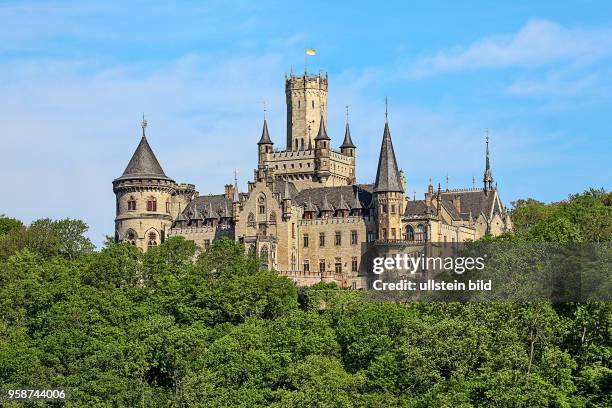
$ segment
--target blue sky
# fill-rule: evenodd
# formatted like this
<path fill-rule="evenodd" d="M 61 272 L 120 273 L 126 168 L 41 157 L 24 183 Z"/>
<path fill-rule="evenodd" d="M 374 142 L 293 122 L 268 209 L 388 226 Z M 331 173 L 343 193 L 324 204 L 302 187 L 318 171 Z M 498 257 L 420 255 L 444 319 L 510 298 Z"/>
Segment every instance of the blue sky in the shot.
<path fill-rule="evenodd" d="M 114 202 L 111 181 L 121 174 L 139 140 L 141 114 L 146 113 L 149 122 L 148 138 L 167 174 L 178 181 L 195 183 L 200 193 L 221 192 L 237 167 L 242 191 L 256 164 L 256 145 L 261 129 L 263 100 L 267 104 L 271 136 L 277 147 L 284 147 L 285 115 L 283 75 L 291 70 L 303 71 L 304 47 L 317 49 L 317 55 L 309 58 L 309 69 L 330 72 L 328 132 L 339 146 L 344 128 L 344 106 L 349 104 L 352 135 L 358 147 L 358 178 L 361 183 L 373 181 L 384 120 L 384 97 L 389 97 L 389 120 L 398 161 L 407 176 L 410 193 L 421 198 L 430 177 L 443 183 L 448 173 L 450 187 L 471 187 L 473 175 L 480 185 L 484 161 L 484 130 L 490 128 L 493 173 L 505 202 L 528 197 L 550 202 L 591 187 L 611 188 L 612 119 L 612 5 L 609 1 L 405 2 L 308 2 L 290 7 L 288 2 L 68 2 L 60 1 L 4 2 L 0 2 L 0 171 L 4 191 L 0 212 L 28 221 L 43 217 L 84 219 L 91 227 L 91 237 L 97 244 L 113 232 Z"/>

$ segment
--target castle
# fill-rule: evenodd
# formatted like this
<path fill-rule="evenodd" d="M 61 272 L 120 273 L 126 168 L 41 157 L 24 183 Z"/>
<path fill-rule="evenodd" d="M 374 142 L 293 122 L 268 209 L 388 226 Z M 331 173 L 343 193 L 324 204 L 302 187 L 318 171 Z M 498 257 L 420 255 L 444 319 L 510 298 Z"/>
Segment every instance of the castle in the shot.
<path fill-rule="evenodd" d="M 389 124 L 386 115 L 375 182 L 366 184 L 356 183 L 356 150 L 347 120 L 343 141 L 335 150 L 326 131 L 328 76 L 303 74 L 285 76 L 287 115 L 286 149 L 274 149 L 265 117 L 261 137 L 257 143 L 258 163 L 246 192 L 239 192 L 236 181 L 226 185 L 223 194 L 200 196 L 193 184 L 178 183 L 165 174 L 146 138 L 146 122 L 143 118 L 142 138 L 123 174 L 112 182 L 116 198 L 115 239 L 120 242 L 128 242 L 145 251 L 172 236 L 181 236 L 194 241 L 204 250 L 217 238 L 225 236 L 243 243 L 246 250 L 260 257 L 262 265 L 305 285 L 323 281 L 334 281 L 343 287 L 358 287 L 359 277 L 367 273 L 361 259 L 369 243 L 407 243 L 444 242 L 455 243 L 478 239 L 486 234 L 497 235 L 512 228 L 511 220 L 499 197 L 490 166 L 488 137 L 482 188 L 452 189 L 434 188 L 431 181 L 422 201 L 406 197 L 405 180 L 396 160 Z"/>

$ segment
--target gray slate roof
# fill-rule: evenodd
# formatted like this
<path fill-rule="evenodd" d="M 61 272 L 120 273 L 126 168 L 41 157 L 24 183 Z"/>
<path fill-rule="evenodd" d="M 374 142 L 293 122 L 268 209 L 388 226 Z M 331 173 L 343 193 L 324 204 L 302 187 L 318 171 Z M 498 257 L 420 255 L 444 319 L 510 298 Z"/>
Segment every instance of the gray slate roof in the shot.
<path fill-rule="evenodd" d="M 386 121 L 384 130 L 380 153 L 376 178 L 374 189 L 375 192 L 404 192 L 394 151 L 388 124 Z"/>
<path fill-rule="evenodd" d="M 362 208 L 368 205 L 373 199 L 372 184 L 361 184 L 359 185 L 345 186 L 327 187 L 311 188 L 305 189 L 299 192 L 294 199 L 294 203 L 298 205 L 306 205 L 311 199 L 315 211 L 323 207 L 325 197 L 327 197 L 328 204 L 336 208 L 340 207 L 342 197 L 347 205 L 352 209 L 357 208 Z M 361 202 L 358 204 L 355 200 L 356 194 Z"/>
<path fill-rule="evenodd" d="M 331 140 L 328 136 L 326 130 L 323 115 L 321 115 L 320 121 L 320 125 L 317 136 L 316 136 L 315 140 Z"/>
<path fill-rule="evenodd" d="M 164 179 L 171 180 L 165 174 L 145 136 L 143 136 L 140 141 L 127 166 L 121 177 L 118 179 L 141 178 L 149 178 Z"/>
<path fill-rule="evenodd" d="M 489 191 L 486 195 L 484 190 L 478 189 L 479 190 L 457 191 L 443 191 L 442 194 L 443 202 L 448 200 L 451 206 L 450 201 L 454 196 L 459 195 L 460 197 L 461 219 L 468 219 L 470 211 L 475 219 L 482 211 L 488 218 L 492 208 L 495 204 L 495 191 Z M 499 209 L 495 206 L 494 213 L 499 213 Z"/>
<path fill-rule="evenodd" d="M 267 121 L 265 118 L 264 121 L 261 138 L 257 144 L 259 145 L 264 144 L 273 144 L 273 143 L 270 138 L 268 130 Z"/>
<path fill-rule="evenodd" d="M 409 216 L 418 216 L 427 214 L 435 212 L 435 209 L 431 206 L 427 206 L 424 200 L 414 200 L 406 202 L 406 209 L 404 215 Z"/>
<path fill-rule="evenodd" d="M 349 124 L 347 123 L 346 125 L 344 139 L 342 144 L 339 148 L 353 148 L 357 147 L 353 144 L 353 142 L 351 138 Z"/>
<path fill-rule="evenodd" d="M 183 212 L 185 215 L 193 213 L 195 208 L 199 211 L 204 218 L 218 218 L 221 216 L 226 216 L 226 209 L 231 209 L 232 201 L 231 199 L 227 199 L 223 193 L 218 195 L 207 195 L 195 197 L 187 206 Z"/>

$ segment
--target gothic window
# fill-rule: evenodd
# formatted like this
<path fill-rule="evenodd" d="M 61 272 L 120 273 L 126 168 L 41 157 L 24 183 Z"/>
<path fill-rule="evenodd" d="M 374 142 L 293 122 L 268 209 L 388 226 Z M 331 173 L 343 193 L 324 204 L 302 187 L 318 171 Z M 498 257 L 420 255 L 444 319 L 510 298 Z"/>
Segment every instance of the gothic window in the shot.
<path fill-rule="evenodd" d="M 309 260 L 304 260 L 303 267 L 304 272 L 309 272 Z"/>
<path fill-rule="evenodd" d="M 417 227 L 416 240 L 420 242 L 426 242 L 427 240 L 427 234 L 425 226 L 423 224 L 419 224 Z"/>
<path fill-rule="evenodd" d="M 304 150 L 304 139 L 302 139 L 304 138 L 300 139 L 300 149 L 303 150 Z"/>
<path fill-rule="evenodd" d="M 157 234 L 154 232 L 150 232 L 148 235 L 148 240 L 147 244 L 148 248 L 153 248 L 151 247 L 157 246 Z"/>
<path fill-rule="evenodd" d="M 253 213 L 252 212 L 248 214 L 247 221 L 249 227 L 255 227 L 255 217 Z"/>
<path fill-rule="evenodd" d="M 325 259 L 320 259 L 319 262 L 319 272 L 323 273 L 323 271 L 324 273 L 326 268 L 325 265 Z"/>
<path fill-rule="evenodd" d="M 303 237 L 303 247 L 306 248 L 309 246 L 309 236 L 308 234 L 304 234 Z"/>
<path fill-rule="evenodd" d="M 152 212 L 158 211 L 157 210 L 157 205 L 156 198 L 154 197 L 150 197 L 147 201 L 147 211 Z"/>
<path fill-rule="evenodd" d="M 136 245 L 136 241 L 137 237 L 136 233 L 132 230 L 129 230 L 126 235 L 126 241 L 130 243 L 132 245 Z"/>
<path fill-rule="evenodd" d="M 265 214 L 265 205 L 259 205 L 258 208 L 259 214 Z"/>
<path fill-rule="evenodd" d="M 395 214 L 396 212 L 396 207 L 393 203 L 391 206 L 391 214 Z"/>
<path fill-rule="evenodd" d="M 319 235 L 319 245 L 320 247 L 324 247 L 325 245 L 325 233 L 323 232 L 322 231 Z"/>
<path fill-rule="evenodd" d="M 276 224 L 276 216 L 275 212 L 271 212 L 269 221 L 272 225 Z"/>
<path fill-rule="evenodd" d="M 335 234 L 335 244 L 336 246 L 340 246 L 341 244 L 341 233 L 340 231 L 336 231 Z"/>
<path fill-rule="evenodd" d="M 248 254 L 251 256 L 255 256 L 256 254 L 256 249 L 254 244 L 250 244 L 248 250 Z"/>
<path fill-rule="evenodd" d="M 351 245 L 357 245 L 358 243 L 358 234 L 356 230 L 352 230 L 351 233 Z"/>
<path fill-rule="evenodd" d="M 375 236 L 374 232 L 370 231 L 368 232 L 367 233 L 367 242 L 373 242 L 375 240 Z"/>
<path fill-rule="evenodd" d="M 128 209 L 128 211 L 135 211 L 136 209 L 136 201 L 134 197 L 132 196 L 131 195 L 127 203 Z"/>
<path fill-rule="evenodd" d="M 353 272 L 357 272 L 358 270 L 358 262 L 357 257 L 352 257 L 351 264 L 351 271 Z"/>
<path fill-rule="evenodd" d="M 291 258 L 291 270 L 296 270 L 296 254 L 294 253 L 292 253 Z"/>
<path fill-rule="evenodd" d="M 292 238 L 295 239 L 296 237 L 296 232 L 295 223 L 292 223 Z"/>
<path fill-rule="evenodd" d="M 415 235 L 413 227 L 410 225 L 409 224 L 406 228 L 406 239 L 409 241 L 414 241 L 415 239 Z"/>

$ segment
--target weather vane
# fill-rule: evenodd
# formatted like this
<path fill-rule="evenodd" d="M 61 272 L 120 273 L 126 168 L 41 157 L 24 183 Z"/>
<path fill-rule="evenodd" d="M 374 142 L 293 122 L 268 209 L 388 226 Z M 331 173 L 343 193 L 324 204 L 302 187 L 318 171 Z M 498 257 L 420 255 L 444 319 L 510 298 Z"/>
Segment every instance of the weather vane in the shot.
<path fill-rule="evenodd" d="M 388 99 L 389 98 L 385 97 L 385 121 L 389 120 L 388 119 Z"/>
<path fill-rule="evenodd" d="M 142 116 L 142 121 L 141 125 L 143 132 L 143 138 L 145 135 L 145 130 L 147 126 L 147 121 L 145 117 L 144 112 Z"/>
<path fill-rule="evenodd" d="M 346 121 L 348 124 L 349 118 L 349 105 L 347 105 L 345 106 L 346 110 Z"/>

